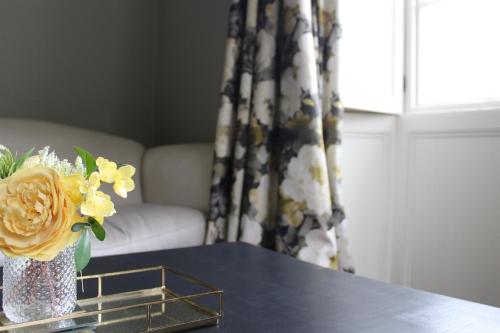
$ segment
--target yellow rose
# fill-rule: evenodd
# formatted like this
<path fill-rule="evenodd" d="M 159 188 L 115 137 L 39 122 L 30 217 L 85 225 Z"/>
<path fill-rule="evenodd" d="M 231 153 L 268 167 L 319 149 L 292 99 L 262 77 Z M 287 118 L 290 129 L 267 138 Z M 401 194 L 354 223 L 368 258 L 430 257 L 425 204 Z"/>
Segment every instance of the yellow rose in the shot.
<path fill-rule="evenodd" d="M 79 234 L 71 231 L 71 225 L 79 219 L 75 204 L 65 190 L 59 174 L 53 169 L 45 167 L 34 167 L 20 170 L 0 182 L 0 249 L 8 256 L 23 256 L 42 261 L 52 260 L 60 251 L 77 240 Z"/>

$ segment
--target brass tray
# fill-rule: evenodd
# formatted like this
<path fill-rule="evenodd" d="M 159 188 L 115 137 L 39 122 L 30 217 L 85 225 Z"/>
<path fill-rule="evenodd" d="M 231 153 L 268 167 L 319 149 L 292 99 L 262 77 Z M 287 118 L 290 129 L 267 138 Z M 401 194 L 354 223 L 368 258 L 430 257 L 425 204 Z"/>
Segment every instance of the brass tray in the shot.
<path fill-rule="evenodd" d="M 180 272 L 165 266 L 147 268 L 83 276 L 78 278 L 79 282 L 85 283 L 87 289 L 95 289 L 91 296 L 77 301 L 77 307 L 73 313 L 65 316 L 16 324 L 8 321 L 4 314 L 0 311 L 0 332 L 24 333 L 29 332 L 38 332 L 42 333 L 57 332 L 135 333 L 152 332 L 176 332 L 188 329 L 218 324 L 223 314 L 223 291 L 189 275 Z M 155 285 L 140 289 L 126 290 L 116 290 L 134 279 L 140 281 L 156 281 Z M 150 275 L 155 274 L 159 275 L 157 279 Z"/>

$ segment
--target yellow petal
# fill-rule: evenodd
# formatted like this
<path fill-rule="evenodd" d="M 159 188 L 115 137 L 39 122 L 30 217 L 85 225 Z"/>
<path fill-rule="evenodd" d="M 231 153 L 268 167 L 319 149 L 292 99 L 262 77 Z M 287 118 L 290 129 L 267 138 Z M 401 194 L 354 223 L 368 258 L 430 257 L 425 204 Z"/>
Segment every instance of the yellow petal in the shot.
<path fill-rule="evenodd" d="M 117 195 L 123 198 L 127 198 L 127 191 L 125 187 L 125 181 L 123 180 L 117 180 L 113 186 L 113 188 L 114 190 Z"/>
<path fill-rule="evenodd" d="M 99 167 L 103 166 L 106 163 L 110 161 L 102 157 L 98 157 L 96 160 L 96 165 Z"/>
<path fill-rule="evenodd" d="M 136 171 L 135 167 L 134 167 L 130 165 L 126 165 L 119 168 L 118 171 L 119 172 L 121 177 L 125 178 L 129 178 L 133 176 L 134 175 Z"/>
<path fill-rule="evenodd" d="M 130 192 L 134 190 L 135 188 L 135 184 L 133 180 L 130 178 L 126 178 L 128 179 L 124 179 L 124 187 L 127 192 Z"/>
<path fill-rule="evenodd" d="M 100 157 L 95 161 L 98 166 L 100 177 L 103 182 L 109 183 L 113 183 L 115 180 L 117 176 L 117 164 L 104 158 Z"/>
<path fill-rule="evenodd" d="M 105 223 L 104 222 L 104 217 L 102 216 L 93 216 L 94 219 L 101 224 Z"/>
<path fill-rule="evenodd" d="M 100 186 L 100 175 L 99 173 L 95 171 L 90 176 L 88 180 L 89 184 L 89 187 L 91 187 L 95 189 L 98 189 Z"/>
<path fill-rule="evenodd" d="M 313 100 L 309 98 L 305 98 L 307 99 L 303 99 L 303 104 L 310 106 L 314 106 L 315 105 Z"/>
<path fill-rule="evenodd" d="M 74 174 L 69 176 L 65 176 L 61 178 L 65 193 L 69 196 L 71 200 L 75 205 L 79 205 L 82 202 L 83 198 L 80 188 L 84 181 L 83 175 L 79 174 Z"/>
<path fill-rule="evenodd" d="M 112 201 L 110 196 L 100 191 L 91 190 L 87 195 L 84 202 L 80 205 L 80 210 L 83 215 L 92 216 L 97 216 L 108 217 L 114 215 L 116 212 Z"/>

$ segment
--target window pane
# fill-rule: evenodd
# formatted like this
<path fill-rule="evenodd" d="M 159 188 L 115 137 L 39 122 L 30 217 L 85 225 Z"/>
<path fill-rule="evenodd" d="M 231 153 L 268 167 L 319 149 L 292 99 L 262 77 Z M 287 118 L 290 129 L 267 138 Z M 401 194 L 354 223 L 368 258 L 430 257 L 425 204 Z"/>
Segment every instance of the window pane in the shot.
<path fill-rule="evenodd" d="M 342 37 L 339 42 L 339 92 L 344 104 L 348 108 L 360 109 L 370 111 L 395 112 L 394 107 L 401 100 L 394 100 L 401 97 L 395 93 L 401 94 L 401 88 L 402 78 L 400 62 L 401 55 L 394 52 L 402 47 L 394 28 L 402 31 L 402 27 L 398 25 L 400 17 L 395 16 L 403 13 L 394 6 L 402 0 L 340 0 L 339 5 L 339 15 L 342 28 Z"/>
<path fill-rule="evenodd" d="M 459 104 L 500 100 L 500 0 L 417 0 L 416 79 L 416 97 L 417 106 L 448 104 Z"/>

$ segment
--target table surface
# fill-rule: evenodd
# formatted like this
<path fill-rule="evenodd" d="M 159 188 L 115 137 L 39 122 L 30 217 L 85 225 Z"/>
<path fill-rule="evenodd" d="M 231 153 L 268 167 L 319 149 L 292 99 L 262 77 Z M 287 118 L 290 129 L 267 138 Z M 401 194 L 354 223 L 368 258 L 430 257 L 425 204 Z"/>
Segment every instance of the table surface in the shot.
<path fill-rule="evenodd" d="M 84 274 L 160 265 L 166 265 L 195 276 L 224 290 L 224 317 L 219 325 L 195 330 L 196 333 L 215 332 L 263 333 L 268 332 L 381 332 L 385 333 L 396 332 L 472 332 L 500 332 L 500 309 L 484 305 L 376 281 L 319 267 L 264 249 L 241 243 L 223 243 L 215 245 L 99 258 L 94 258 Z"/>

